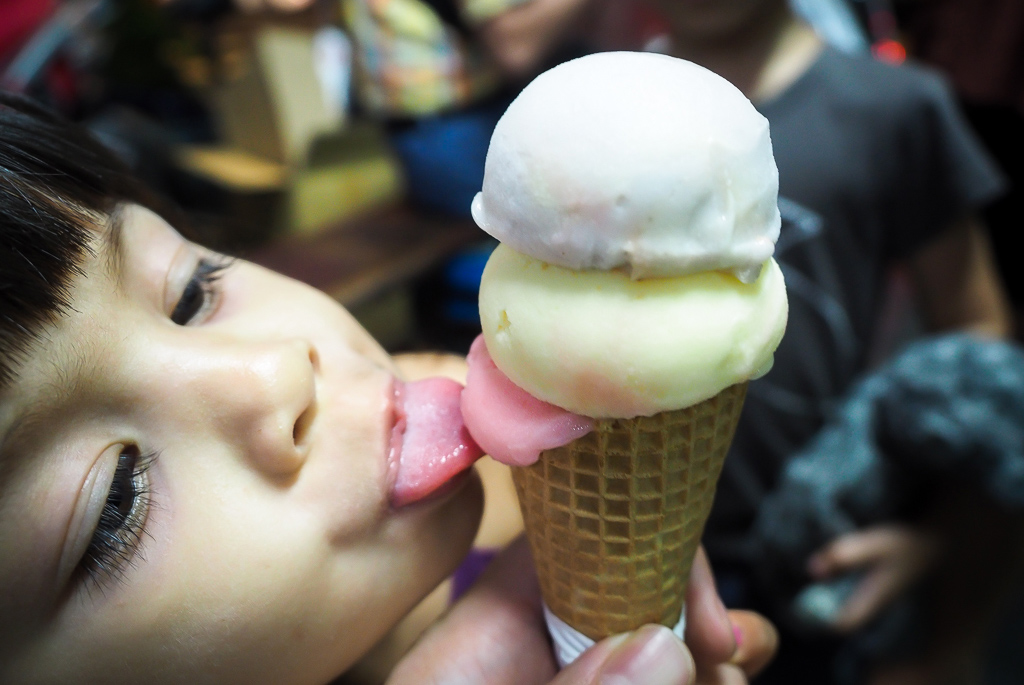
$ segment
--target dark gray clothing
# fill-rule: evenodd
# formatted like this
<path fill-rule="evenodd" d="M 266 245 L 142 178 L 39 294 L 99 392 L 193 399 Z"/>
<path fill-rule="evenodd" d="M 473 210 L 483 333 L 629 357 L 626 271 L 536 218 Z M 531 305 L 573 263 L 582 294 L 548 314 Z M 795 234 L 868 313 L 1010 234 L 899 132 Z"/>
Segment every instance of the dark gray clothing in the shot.
<path fill-rule="evenodd" d="M 760 554 L 753 568 L 760 596 L 770 600 L 767 608 L 783 632 L 797 631 L 781 644 L 791 666 L 767 682 L 861 683 L 868 664 L 911 658 L 934 636 L 935 620 L 975 603 L 998 605 L 1006 618 L 1020 618 L 1019 610 L 1008 612 L 1000 593 L 1019 594 L 1019 522 L 1024 511 L 1024 351 L 1018 346 L 962 334 L 920 339 L 854 386 L 835 418 L 789 461 L 775 490 L 763 501 L 754 530 Z M 819 675 L 809 679 L 803 662 L 808 651 L 821 655 L 820 645 L 806 645 L 799 635 L 828 633 L 826 627 L 863 577 L 859 572 L 817 583 L 807 577 L 807 558 L 830 540 L 853 531 L 895 521 L 939 526 L 948 549 L 957 550 L 956 559 L 945 559 L 946 576 L 959 578 L 957 590 L 926 580 L 908 589 L 841 645 Z M 936 506 L 949 509 L 936 520 Z M 963 505 L 988 513 L 979 517 Z M 1013 664 L 1003 655 L 1001 669 Z"/>
<path fill-rule="evenodd" d="M 824 428 L 788 463 L 777 489 L 763 503 L 755 528 L 761 552 L 757 571 L 775 591 L 791 597 L 806 579 L 806 558 L 830 540 L 862 528 L 901 518 L 919 501 L 931 500 L 931 493 L 923 491 L 939 482 L 956 483 L 959 488 L 976 490 L 1004 511 L 1024 512 L 1024 350 L 1017 345 L 960 334 L 922 338 L 854 386 L 838 417 Z"/>
<path fill-rule="evenodd" d="M 752 383 L 733 449 L 726 463 L 705 541 L 714 560 L 747 562 L 752 551 L 746 537 L 763 496 L 774 487 L 787 460 L 816 433 L 865 367 L 890 268 L 920 250 L 958 219 L 995 197 L 1002 189 L 1002 179 L 965 124 L 944 81 L 932 71 L 910 66 L 895 67 L 827 48 L 807 72 L 779 97 L 758 107 L 770 122 L 773 147 L 780 175 L 780 206 L 784 220 L 776 255 L 786 278 L 790 304 L 789 326 L 769 375 Z"/>

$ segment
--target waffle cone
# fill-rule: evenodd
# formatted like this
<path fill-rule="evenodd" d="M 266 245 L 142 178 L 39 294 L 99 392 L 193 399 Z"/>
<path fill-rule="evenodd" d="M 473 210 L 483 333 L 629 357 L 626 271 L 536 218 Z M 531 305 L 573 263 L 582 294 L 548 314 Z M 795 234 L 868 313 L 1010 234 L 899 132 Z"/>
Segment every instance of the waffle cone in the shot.
<path fill-rule="evenodd" d="M 710 509 L 721 469 L 738 421 L 746 391 L 746 382 L 729 387 L 710 399 L 689 407 L 646 417 L 598 420 L 594 431 L 562 447 L 544 451 L 535 465 L 513 469 L 513 476 L 545 603 L 556 616 L 594 641 L 653 622 L 673 627 L 681 616 L 690 571 Z"/>

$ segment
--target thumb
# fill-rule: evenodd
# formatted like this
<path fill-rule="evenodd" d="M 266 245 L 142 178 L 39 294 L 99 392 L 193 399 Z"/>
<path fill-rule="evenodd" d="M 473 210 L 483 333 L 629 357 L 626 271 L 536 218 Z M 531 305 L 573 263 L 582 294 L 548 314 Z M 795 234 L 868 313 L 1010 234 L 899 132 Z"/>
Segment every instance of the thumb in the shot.
<path fill-rule="evenodd" d="M 631 633 L 607 638 L 588 650 L 578 659 L 560 672 L 550 685 L 692 685 L 695 677 L 695 666 L 689 651 L 672 631 L 661 625 L 647 625 Z"/>

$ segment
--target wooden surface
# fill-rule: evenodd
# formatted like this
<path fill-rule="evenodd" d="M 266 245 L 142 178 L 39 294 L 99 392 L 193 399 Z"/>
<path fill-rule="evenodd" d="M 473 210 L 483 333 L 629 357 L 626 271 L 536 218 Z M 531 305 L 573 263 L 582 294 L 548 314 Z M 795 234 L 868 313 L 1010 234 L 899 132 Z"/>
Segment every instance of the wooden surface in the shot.
<path fill-rule="evenodd" d="M 325 291 L 347 307 L 354 306 L 426 272 L 459 249 L 485 239 L 486 235 L 471 220 L 424 214 L 405 206 L 391 206 L 337 224 L 312 235 L 298 235 L 281 237 L 247 255 L 250 260 Z"/>

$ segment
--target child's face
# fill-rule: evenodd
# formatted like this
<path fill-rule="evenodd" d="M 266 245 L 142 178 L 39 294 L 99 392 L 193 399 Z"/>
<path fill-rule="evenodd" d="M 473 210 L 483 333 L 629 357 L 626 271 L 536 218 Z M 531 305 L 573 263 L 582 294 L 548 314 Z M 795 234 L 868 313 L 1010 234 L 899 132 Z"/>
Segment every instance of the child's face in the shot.
<path fill-rule="evenodd" d="M 391 360 L 342 308 L 317 291 L 245 262 L 234 262 L 212 280 L 207 276 L 220 258 L 184 240 L 154 213 L 134 206 L 123 211 L 119 251 L 114 251 L 106 228 L 73 292 L 74 309 L 47 332 L 0 401 L 0 682 L 325 682 L 358 658 L 451 570 L 469 547 L 479 519 L 482 498 L 476 479 L 466 479 L 462 487 L 398 510 L 389 506 L 388 475 L 389 438 L 394 420 Z"/>

